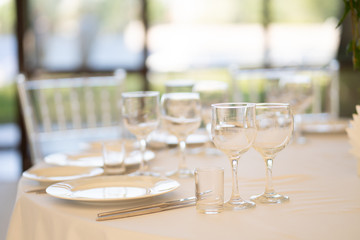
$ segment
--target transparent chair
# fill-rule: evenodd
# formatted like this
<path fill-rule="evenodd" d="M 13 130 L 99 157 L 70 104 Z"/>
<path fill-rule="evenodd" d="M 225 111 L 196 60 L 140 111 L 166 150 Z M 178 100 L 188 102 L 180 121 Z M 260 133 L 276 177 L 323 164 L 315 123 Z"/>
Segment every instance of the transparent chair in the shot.
<path fill-rule="evenodd" d="M 230 73 L 232 77 L 232 96 L 234 101 L 267 102 L 270 98 L 271 94 L 276 95 L 285 79 L 290 80 L 291 78 L 295 80 L 301 78 L 308 78 L 311 82 L 313 89 L 314 100 L 312 101 L 312 105 L 305 112 L 309 114 L 327 114 L 333 118 L 338 118 L 339 114 L 339 64 L 337 60 L 332 60 L 330 63 L 324 66 L 305 66 L 285 67 L 263 68 L 256 68 L 252 69 L 242 68 L 236 65 L 232 65 L 230 68 Z"/>
<path fill-rule="evenodd" d="M 252 102 L 256 103 L 265 102 L 287 102 L 291 104 L 294 113 L 295 123 L 295 141 L 299 143 L 305 143 L 305 139 L 301 134 L 306 131 L 317 132 L 323 131 L 324 125 L 331 130 L 333 123 L 344 125 L 339 118 L 339 64 L 335 59 L 328 64 L 324 66 L 306 66 L 284 67 L 264 68 L 244 69 L 237 66 L 231 66 L 230 70 L 232 77 L 233 100 L 241 102 Z"/>
<path fill-rule="evenodd" d="M 84 142 L 105 139 L 114 139 L 121 136 L 123 127 L 121 119 L 120 98 L 126 76 L 126 71 L 119 69 L 114 72 L 113 76 L 103 76 L 36 80 L 27 80 L 23 74 L 18 75 L 17 85 L 22 111 L 24 118 L 27 136 L 29 141 L 30 153 L 32 164 L 40 162 L 48 154 L 60 151 L 74 151 L 78 150 Z"/>

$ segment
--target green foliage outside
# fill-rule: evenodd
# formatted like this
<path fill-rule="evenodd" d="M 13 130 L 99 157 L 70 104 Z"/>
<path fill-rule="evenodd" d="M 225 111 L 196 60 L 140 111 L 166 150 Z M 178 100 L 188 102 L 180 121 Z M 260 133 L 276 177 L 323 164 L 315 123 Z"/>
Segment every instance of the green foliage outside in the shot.
<path fill-rule="evenodd" d="M 290 23 L 303 23 L 323 22 L 327 19 L 331 17 L 338 18 L 340 14 L 341 4 L 340 0 L 298 0 L 294 1 L 276 0 L 271 0 L 271 9 L 270 18 L 273 22 Z"/>
<path fill-rule="evenodd" d="M 345 117 L 352 117 L 352 114 L 356 112 L 355 106 L 360 104 L 360 73 L 359 71 L 355 71 L 351 69 L 347 69 L 340 72 L 340 116 Z"/>
<path fill-rule="evenodd" d="M 5 123 L 14 122 L 16 121 L 17 113 L 16 92 L 15 84 L 11 84 L 0 87 L 0 124 Z"/>
<path fill-rule="evenodd" d="M 347 47 L 347 51 L 352 53 L 352 60 L 354 69 L 359 70 L 360 70 L 360 1 L 358 0 L 343 0 L 344 6 L 344 12 L 339 22 L 338 26 L 340 26 L 348 15 L 350 15 L 351 22 L 352 38 Z"/>
<path fill-rule="evenodd" d="M 4 2 L 2 6 L 0 2 L 0 34 L 11 34 L 14 32 L 15 14 L 15 2 L 16 1 L 12 0 L 5 3 Z"/>

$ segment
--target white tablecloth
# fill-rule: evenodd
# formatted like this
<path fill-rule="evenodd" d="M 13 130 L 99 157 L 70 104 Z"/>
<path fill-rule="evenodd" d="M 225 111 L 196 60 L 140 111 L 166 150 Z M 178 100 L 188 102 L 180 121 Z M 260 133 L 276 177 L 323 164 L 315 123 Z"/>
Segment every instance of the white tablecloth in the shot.
<path fill-rule="evenodd" d="M 24 193 L 25 190 L 39 187 L 36 182 L 24 179 L 19 181 L 17 198 L 8 232 L 8 240 L 20 239 L 33 240 L 125 239 L 283 239 L 360 239 L 360 178 L 356 172 L 356 160 L 349 152 L 350 146 L 346 135 L 313 135 L 308 137 L 308 142 L 303 145 L 291 144 L 278 155 L 274 162 L 273 172 L 275 189 L 279 192 L 287 194 L 290 198 L 290 202 L 279 205 L 257 205 L 254 209 L 238 211 L 226 211 L 216 215 L 205 215 L 197 213 L 194 206 L 153 214 L 101 222 L 94 221 L 98 212 L 121 208 L 124 204 L 108 206 L 83 204 L 54 198 L 50 196 Z M 261 193 L 264 189 L 265 171 L 264 163 L 260 155 L 255 150 L 250 150 L 243 157 L 239 165 L 240 170 L 239 177 L 241 194 L 246 199 L 255 194 Z M 210 165 L 225 166 L 225 200 L 231 196 L 231 175 L 229 162 L 224 155 L 212 156 L 201 153 L 189 156 L 188 165 L 195 167 Z M 177 165 L 177 155 L 174 149 L 160 151 L 152 164 L 159 170 L 166 171 Z M 183 185 L 175 191 L 150 200 L 158 201 L 194 195 L 194 179 L 178 181 Z"/>

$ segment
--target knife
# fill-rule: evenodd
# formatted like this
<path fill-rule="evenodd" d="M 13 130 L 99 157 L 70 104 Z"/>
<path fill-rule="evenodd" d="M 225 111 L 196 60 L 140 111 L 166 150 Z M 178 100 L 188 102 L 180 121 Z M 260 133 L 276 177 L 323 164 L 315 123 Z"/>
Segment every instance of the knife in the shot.
<path fill-rule="evenodd" d="M 98 221 L 102 221 L 116 219 L 129 217 L 142 215 L 159 212 L 179 208 L 191 206 L 195 205 L 195 197 L 188 197 L 190 198 L 186 198 L 168 201 L 167 202 L 159 203 L 137 207 L 124 209 L 120 210 L 116 210 L 112 211 L 99 213 L 96 220 Z"/>

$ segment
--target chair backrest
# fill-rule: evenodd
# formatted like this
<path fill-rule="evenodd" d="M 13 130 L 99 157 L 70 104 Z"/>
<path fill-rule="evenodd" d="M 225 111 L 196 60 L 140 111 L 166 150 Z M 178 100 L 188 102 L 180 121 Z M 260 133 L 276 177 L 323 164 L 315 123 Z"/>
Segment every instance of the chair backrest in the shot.
<path fill-rule="evenodd" d="M 268 101 L 267 96 L 274 90 L 279 89 L 284 79 L 303 79 L 308 78 L 312 84 L 314 98 L 312 102 L 311 114 L 326 113 L 334 118 L 338 118 L 339 114 L 339 64 L 335 59 L 327 65 L 319 67 L 314 66 L 306 67 L 303 66 L 293 67 L 261 68 L 251 69 L 243 69 L 236 66 L 231 66 L 230 71 L 232 78 L 233 101 L 265 102 Z"/>
<path fill-rule="evenodd" d="M 57 151 L 78 147 L 79 140 L 97 140 L 103 138 L 114 138 L 119 136 L 121 128 L 121 121 L 120 100 L 126 73 L 123 69 L 119 69 L 115 71 L 113 76 L 103 76 L 36 80 L 27 80 L 25 76 L 21 74 L 18 77 L 17 85 L 27 134 L 29 140 L 32 162 L 35 163 L 42 160 L 45 155 Z"/>

